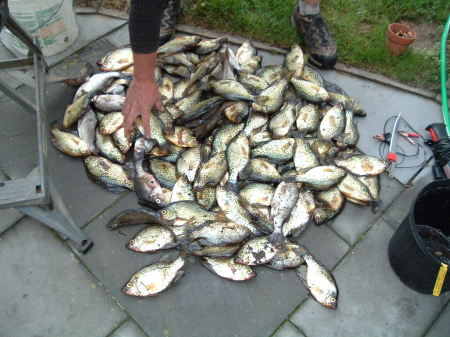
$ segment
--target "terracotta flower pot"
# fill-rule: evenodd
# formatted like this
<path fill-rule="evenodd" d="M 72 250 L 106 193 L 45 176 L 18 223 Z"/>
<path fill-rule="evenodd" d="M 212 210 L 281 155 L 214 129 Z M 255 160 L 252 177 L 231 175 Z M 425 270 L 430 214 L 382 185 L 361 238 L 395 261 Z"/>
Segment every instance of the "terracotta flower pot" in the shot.
<path fill-rule="evenodd" d="M 416 38 L 416 31 L 406 25 L 398 23 L 393 23 L 388 26 L 387 33 L 386 45 L 392 55 L 398 56 L 404 53 L 407 49 L 411 43 L 413 43 Z"/>

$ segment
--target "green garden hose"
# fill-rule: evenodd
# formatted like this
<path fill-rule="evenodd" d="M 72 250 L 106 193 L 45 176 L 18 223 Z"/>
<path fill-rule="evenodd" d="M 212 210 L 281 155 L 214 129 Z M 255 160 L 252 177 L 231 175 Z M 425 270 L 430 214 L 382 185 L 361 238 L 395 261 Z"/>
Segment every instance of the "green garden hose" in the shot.
<path fill-rule="evenodd" d="M 440 75 L 442 110 L 443 118 L 446 126 L 447 134 L 450 138 L 450 117 L 448 109 L 448 100 L 446 83 L 447 81 L 446 53 L 446 44 L 450 26 L 450 15 L 449 15 L 445 25 L 443 31 L 441 38 L 440 51 Z"/>

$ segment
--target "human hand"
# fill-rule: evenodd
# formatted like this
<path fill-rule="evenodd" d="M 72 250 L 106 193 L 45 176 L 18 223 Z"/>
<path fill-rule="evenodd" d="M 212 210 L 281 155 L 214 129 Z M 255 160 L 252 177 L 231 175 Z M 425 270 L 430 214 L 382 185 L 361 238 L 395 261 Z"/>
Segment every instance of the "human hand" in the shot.
<path fill-rule="evenodd" d="M 128 90 L 126 99 L 122 111 L 125 118 L 124 122 L 125 134 L 129 133 L 137 117 L 141 116 L 145 132 L 145 137 L 149 138 L 151 134 L 151 128 L 149 114 L 152 108 L 154 107 L 160 111 L 163 111 L 159 90 L 154 80 L 142 80 L 134 78 Z"/>

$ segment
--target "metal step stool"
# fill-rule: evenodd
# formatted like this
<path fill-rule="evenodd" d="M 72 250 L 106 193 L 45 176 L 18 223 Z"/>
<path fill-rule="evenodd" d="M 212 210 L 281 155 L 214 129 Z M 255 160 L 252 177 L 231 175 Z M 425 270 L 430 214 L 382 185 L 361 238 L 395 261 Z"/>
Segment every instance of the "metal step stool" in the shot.
<path fill-rule="evenodd" d="M 44 103 L 45 83 L 45 75 L 48 69 L 36 38 L 32 38 L 9 14 L 7 0 L 0 0 L 0 32 L 4 26 L 29 47 L 28 57 L 0 61 L 0 72 L 34 68 L 35 103 L 31 102 L 0 78 L 0 91 L 7 95 L 26 110 L 36 115 L 38 143 L 38 167 L 25 178 L 8 180 L 0 182 L 0 209 L 15 207 L 27 215 L 37 220 L 68 238 L 75 244 L 79 251 L 85 253 L 92 247 L 93 243 L 75 223 L 56 188 L 48 175 L 47 163 L 48 137 L 48 125 Z"/>

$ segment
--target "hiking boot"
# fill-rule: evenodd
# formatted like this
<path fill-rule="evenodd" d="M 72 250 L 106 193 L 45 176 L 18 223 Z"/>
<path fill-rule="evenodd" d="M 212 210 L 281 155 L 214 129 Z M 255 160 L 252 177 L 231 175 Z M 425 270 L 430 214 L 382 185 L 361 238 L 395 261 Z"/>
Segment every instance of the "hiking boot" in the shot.
<path fill-rule="evenodd" d="M 323 68 L 333 68 L 337 60 L 338 54 L 336 45 L 320 14 L 301 16 L 299 11 L 297 6 L 292 16 L 292 22 L 294 26 L 301 35 L 303 35 L 306 47 L 306 51 L 309 55 L 309 60 L 316 65 Z"/>
<path fill-rule="evenodd" d="M 167 0 L 167 6 L 164 10 L 162 14 L 160 29 L 159 46 L 163 45 L 171 39 L 175 31 L 176 17 L 181 12 L 180 0 Z"/>

